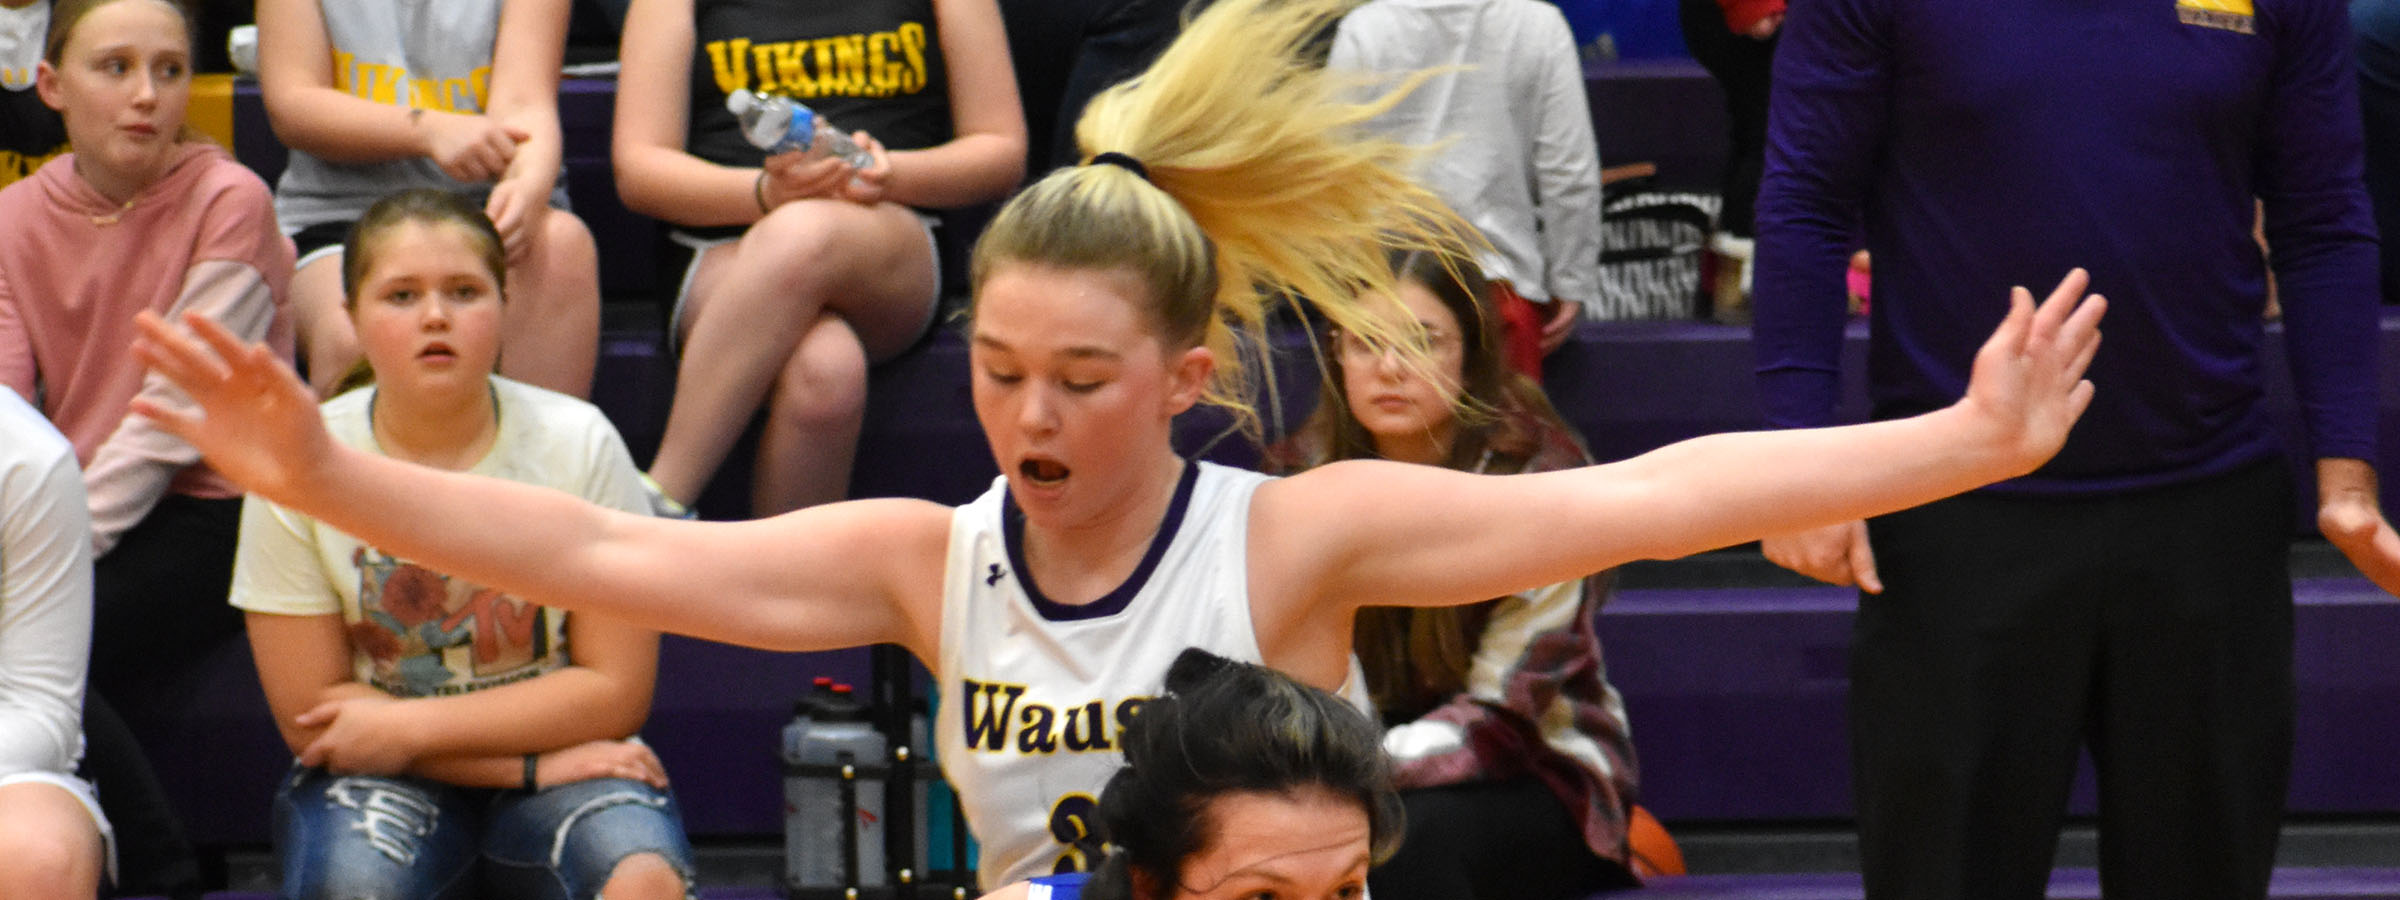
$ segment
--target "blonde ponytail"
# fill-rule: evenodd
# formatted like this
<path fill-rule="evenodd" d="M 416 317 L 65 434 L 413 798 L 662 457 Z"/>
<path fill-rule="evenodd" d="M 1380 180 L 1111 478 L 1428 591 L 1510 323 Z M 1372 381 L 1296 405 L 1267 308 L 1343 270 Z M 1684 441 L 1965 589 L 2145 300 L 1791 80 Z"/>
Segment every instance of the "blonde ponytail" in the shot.
<path fill-rule="evenodd" d="M 1254 426 L 1251 376 L 1236 335 L 1263 348 L 1266 314 L 1275 297 L 1304 301 L 1333 325 L 1411 354 L 1410 365 L 1425 366 L 1419 343 L 1398 332 L 1409 318 L 1368 312 L 1371 303 L 1398 309 L 1388 251 L 1400 247 L 1471 259 L 1472 229 L 1408 174 L 1417 150 L 1372 134 L 1363 124 L 1398 101 L 1422 76 L 1364 102 L 1368 81 L 1323 70 L 1309 58 L 1308 47 L 1358 0 L 1220 0 L 1194 19 L 1148 71 L 1093 98 L 1077 125 L 1077 142 L 1085 157 L 1114 152 L 1138 161 L 1141 171 L 1113 163 L 1062 168 L 1027 189 L 1003 207 L 976 247 L 970 281 L 978 289 L 996 266 L 1010 262 L 1127 270 L 1148 288 L 1159 335 L 1176 346 L 1209 345 L 1220 360 L 1205 400 L 1231 408 Z"/>

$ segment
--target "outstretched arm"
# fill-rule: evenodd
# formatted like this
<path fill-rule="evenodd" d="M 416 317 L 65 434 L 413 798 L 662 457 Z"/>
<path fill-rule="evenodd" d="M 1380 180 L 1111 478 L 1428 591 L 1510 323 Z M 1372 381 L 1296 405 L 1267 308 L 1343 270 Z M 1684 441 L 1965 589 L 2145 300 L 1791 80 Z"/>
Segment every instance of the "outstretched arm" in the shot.
<path fill-rule="evenodd" d="M 1266 628 L 1321 626 L 1361 605 L 1439 605 L 1467 602 L 1570 579 L 1635 559 L 1676 557 L 1772 534 L 1891 512 L 2029 472 L 2055 453 L 2091 398 L 2092 386 L 2081 378 L 2098 346 L 2097 324 L 2105 301 L 2083 296 L 2087 278 L 2078 269 L 2037 309 L 2021 287 L 2008 317 L 1978 355 L 1966 396 L 1952 407 L 1913 418 L 1842 427 L 1705 436 L 1614 464 L 1532 475 L 1487 478 L 1438 468 L 1368 461 L 1321 468 L 1260 489 L 1252 517 L 1253 585 L 1286 585 L 1287 607 L 1268 606 Z"/>
<path fill-rule="evenodd" d="M 218 471 L 268 500 L 315 517 L 376 547 L 456 577 L 574 611 L 599 611 L 639 627 L 770 649 L 823 649 L 883 642 L 900 643 L 928 659 L 938 633 L 939 580 L 950 515 L 945 507 L 916 501 L 880 500 L 832 504 L 758 522 L 706 523 L 661 520 L 609 510 L 560 492 L 498 480 L 438 471 L 342 447 L 327 435 L 307 387 L 263 346 L 244 344 L 213 321 L 187 316 L 181 329 L 145 313 L 137 354 L 192 398 L 190 410 L 137 400 L 134 408 L 199 449 Z"/>

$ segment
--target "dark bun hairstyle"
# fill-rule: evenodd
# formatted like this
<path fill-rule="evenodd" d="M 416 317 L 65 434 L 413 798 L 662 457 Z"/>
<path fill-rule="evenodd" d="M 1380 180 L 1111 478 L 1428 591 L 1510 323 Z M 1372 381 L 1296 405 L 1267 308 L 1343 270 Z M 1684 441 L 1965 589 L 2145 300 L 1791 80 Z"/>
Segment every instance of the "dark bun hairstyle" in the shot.
<path fill-rule="evenodd" d="M 1396 849 L 1403 833 L 1404 814 L 1376 724 L 1348 702 L 1266 667 L 1227 660 L 1197 649 L 1185 649 L 1169 669 L 1163 695 L 1145 704 L 1126 727 L 1122 746 L 1127 764 L 1109 780 L 1099 800 L 1098 819 L 1110 851 L 1083 894 L 1090 900 L 1160 900 L 1173 894 L 1185 860 L 1210 845 L 1219 826 L 1206 815 L 1211 800 L 1228 793 L 1284 794 L 1317 789 L 1355 800 L 1368 816 L 1371 858 L 1379 863 Z M 1136 895 L 1135 871 L 1155 895 Z"/>

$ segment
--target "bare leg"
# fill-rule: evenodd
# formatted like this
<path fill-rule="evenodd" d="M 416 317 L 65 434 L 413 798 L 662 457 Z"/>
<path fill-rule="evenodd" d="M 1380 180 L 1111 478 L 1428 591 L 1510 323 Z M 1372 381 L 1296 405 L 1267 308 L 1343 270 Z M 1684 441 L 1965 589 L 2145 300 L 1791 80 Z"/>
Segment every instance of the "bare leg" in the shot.
<path fill-rule="evenodd" d="M 81 802 L 66 790 L 51 784 L 29 782 L 0 787 L 0 897 L 90 898 L 97 895 L 102 867 L 102 847 L 96 824 Z"/>
<path fill-rule="evenodd" d="M 689 323 L 673 405 L 651 474 L 670 497 L 687 505 L 699 495 L 822 313 L 830 309 L 846 321 L 871 360 L 901 351 L 917 336 L 931 310 L 934 278 L 932 250 L 914 213 L 896 205 L 865 207 L 839 200 L 806 200 L 785 205 L 750 229 L 740 241 L 711 250 L 701 263 L 686 303 L 685 321 Z"/>
<path fill-rule="evenodd" d="M 290 309 L 293 315 L 300 357 L 306 362 L 309 381 L 320 397 L 325 397 L 362 356 L 353 324 L 344 304 L 342 280 L 343 253 L 326 254 L 298 270 L 290 283 Z"/>
<path fill-rule="evenodd" d="M 626 857 L 618 862 L 600 893 L 603 900 L 678 900 L 686 895 L 687 888 L 682 877 L 669 862 L 655 853 L 642 853 Z"/>
<path fill-rule="evenodd" d="M 589 394 L 598 351 L 600 316 L 597 249 L 587 226 L 570 212 L 553 209 L 542 217 L 542 233 L 508 274 L 509 296 L 504 313 L 501 375 L 580 398 Z"/>
<path fill-rule="evenodd" d="M 778 377 L 766 403 L 766 420 L 758 442 L 752 489 L 752 516 L 765 517 L 811 505 L 839 500 L 845 496 L 864 412 L 868 361 L 855 333 L 839 315 L 825 314 L 808 331 Z"/>

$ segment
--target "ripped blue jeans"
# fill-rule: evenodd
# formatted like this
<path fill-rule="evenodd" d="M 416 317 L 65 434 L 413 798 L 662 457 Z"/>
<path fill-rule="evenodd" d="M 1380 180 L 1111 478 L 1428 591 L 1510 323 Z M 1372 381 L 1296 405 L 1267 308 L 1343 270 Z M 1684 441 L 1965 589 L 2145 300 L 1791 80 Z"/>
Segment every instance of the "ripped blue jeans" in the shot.
<path fill-rule="evenodd" d="M 465 788 L 415 777 L 337 776 L 320 769 L 295 766 L 279 786 L 273 807 L 274 853 L 284 881 L 280 897 L 397 900 L 446 900 L 481 897 L 580 899 L 595 898 L 619 862 L 636 853 L 657 853 L 684 875 L 687 897 L 692 896 L 692 855 L 672 793 L 631 780 L 597 779 L 543 788 L 538 792 Z"/>

